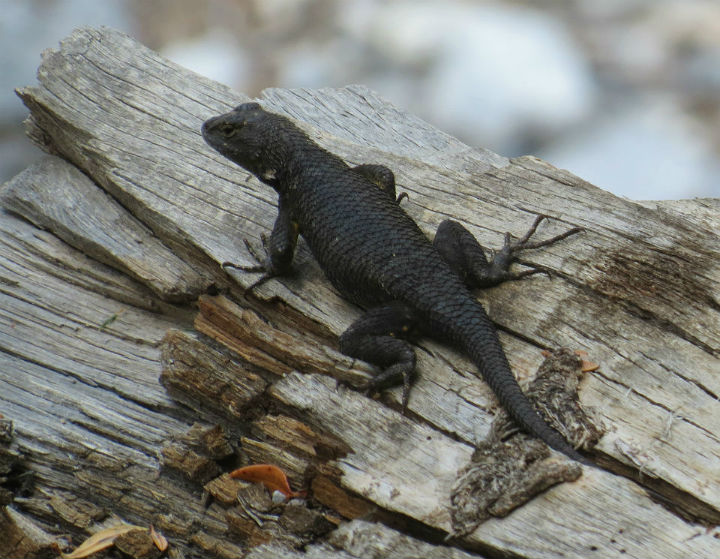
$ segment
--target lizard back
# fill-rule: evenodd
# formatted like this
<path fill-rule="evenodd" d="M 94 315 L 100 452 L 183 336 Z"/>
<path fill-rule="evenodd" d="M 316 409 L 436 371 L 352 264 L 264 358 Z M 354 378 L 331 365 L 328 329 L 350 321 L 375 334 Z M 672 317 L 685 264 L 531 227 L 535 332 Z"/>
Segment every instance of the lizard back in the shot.
<path fill-rule="evenodd" d="M 418 226 L 397 203 L 378 187 L 330 153 L 313 151 L 302 155 L 302 160 L 310 163 L 292 179 L 293 184 L 285 192 L 290 211 L 308 245 L 328 278 L 345 297 L 365 307 L 394 300 L 406 302 L 420 309 L 432 305 L 433 292 L 442 293 L 445 298 L 449 291 L 464 299 L 473 298 L 464 284 L 449 267 Z"/>
<path fill-rule="evenodd" d="M 280 209 L 273 234 L 278 230 L 276 260 L 285 267 L 291 260 L 298 231 L 303 236 L 326 275 L 343 296 L 365 307 L 400 301 L 419 319 L 421 330 L 434 337 L 449 341 L 468 354 L 512 418 L 526 431 L 574 459 L 587 462 L 582 456 L 542 419 L 520 388 L 510 368 L 493 323 L 462 280 L 393 197 L 357 170 L 349 167 L 341 158 L 321 148 L 287 118 L 264 111 L 257 103 L 245 103 L 229 113 L 210 119 L 203 124 L 203 136 L 212 147 L 249 171 L 278 192 Z M 410 358 L 404 345 L 399 352 L 406 356 L 404 363 L 414 364 L 414 353 Z"/>

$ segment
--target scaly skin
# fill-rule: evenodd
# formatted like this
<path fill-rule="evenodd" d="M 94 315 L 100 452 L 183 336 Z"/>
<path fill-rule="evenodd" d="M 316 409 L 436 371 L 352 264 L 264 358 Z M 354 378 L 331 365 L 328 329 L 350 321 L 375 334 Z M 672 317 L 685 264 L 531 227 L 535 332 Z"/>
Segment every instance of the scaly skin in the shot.
<path fill-rule="evenodd" d="M 341 158 L 321 148 L 287 118 L 266 112 L 256 103 L 245 103 L 229 113 L 209 119 L 201 127 L 206 143 L 275 189 L 279 195 L 279 214 L 267 246 L 269 255 L 263 266 L 244 268 L 253 271 L 265 271 L 265 278 L 284 274 L 290 268 L 298 234 L 302 235 L 328 278 L 344 297 L 369 310 L 341 336 L 340 347 L 346 354 L 369 361 L 383 369 L 370 387 L 378 389 L 405 381 L 405 404 L 415 364 L 414 348 L 404 339 L 412 330 L 450 343 L 468 354 L 512 418 L 523 429 L 571 458 L 585 462 L 584 458 L 538 415 L 513 376 L 493 324 L 468 287 L 495 285 L 539 270 L 513 275 L 507 270 L 517 250 L 540 247 L 575 233 L 575 229 L 542 243 L 527 243 L 540 219 L 519 243 L 507 243 L 490 264 L 470 232 L 451 220 L 441 225 L 433 245 L 399 205 L 391 170 L 378 165 L 348 166 Z"/>

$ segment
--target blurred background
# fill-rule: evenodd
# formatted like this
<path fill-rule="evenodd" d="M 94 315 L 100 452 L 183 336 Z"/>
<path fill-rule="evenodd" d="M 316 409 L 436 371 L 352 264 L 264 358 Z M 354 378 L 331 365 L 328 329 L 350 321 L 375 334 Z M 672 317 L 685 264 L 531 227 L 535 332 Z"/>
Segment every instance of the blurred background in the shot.
<path fill-rule="evenodd" d="M 413 0 L 0 0 L 0 182 L 8 179 L 40 155 L 24 138 L 21 122 L 28 113 L 12 89 L 34 83 L 41 53 L 81 25 L 107 25 L 124 31 L 175 61 L 254 97 L 265 87 L 324 87 L 360 83 L 473 146 L 486 147 L 506 156 L 534 154 L 621 196 L 642 200 L 720 196 L 720 1 L 716 0 Z"/>

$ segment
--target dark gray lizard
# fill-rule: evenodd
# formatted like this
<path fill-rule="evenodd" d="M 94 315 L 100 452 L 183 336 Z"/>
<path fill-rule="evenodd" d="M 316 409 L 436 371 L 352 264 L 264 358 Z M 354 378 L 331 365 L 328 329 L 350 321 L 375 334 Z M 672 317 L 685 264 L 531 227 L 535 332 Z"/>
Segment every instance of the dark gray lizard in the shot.
<path fill-rule="evenodd" d="M 571 458 L 586 462 L 583 457 L 539 416 L 513 376 L 493 323 L 469 289 L 493 285 L 540 271 L 534 268 L 515 275 L 508 271 L 518 251 L 548 245 L 579 231 L 578 227 L 550 239 L 537 243 L 528 241 L 544 215 L 539 217 L 525 236 L 514 243 L 507 233 L 504 246 L 489 263 L 483 250 L 472 234 L 456 221 L 446 220 L 440 225 L 432 244 L 399 204 L 392 171 L 381 165 L 348 166 L 341 158 L 320 147 L 287 118 L 263 110 L 258 103 L 245 103 L 228 113 L 207 120 L 201 128 L 205 141 L 220 153 L 241 166 L 277 191 L 279 212 L 269 239 L 265 242 L 268 255 L 262 265 L 241 269 L 265 272 L 264 279 L 285 274 L 290 269 L 299 233 L 304 238 L 328 278 L 343 296 L 368 310 L 340 336 L 340 351 L 378 366 L 382 371 L 369 383 L 369 389 L 378 390 L 404 382 L 403 406 L 407 403 L 411 379 L 415 368 L 415 351 L 406 339 L 416 332 L 450 343 L 469 355 L 508 413 L 520 427 Z"/>

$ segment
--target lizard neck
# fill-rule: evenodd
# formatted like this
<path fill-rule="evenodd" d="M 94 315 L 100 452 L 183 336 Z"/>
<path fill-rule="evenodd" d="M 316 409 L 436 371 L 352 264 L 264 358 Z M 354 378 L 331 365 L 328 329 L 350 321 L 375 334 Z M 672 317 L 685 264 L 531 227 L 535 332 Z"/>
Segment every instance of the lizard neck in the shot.
<path fill-rule="evenodd" d="M 271 186 L 282 196 L 292 199 L 303 194 L 298 190 L 321 186 L 332 177 L 332 167 L 341 171 L 348 170 L 348 166 L 341 158 L 328 152 L 315 143 L 287 148 L 282 154 L 275 153 L 267 160 L 272 162 L 270 166 L 274 172 L 266 177 L 257 176 L 263 181 Z M 275 165 L 275 161 L 282 161 L 281 165 Z M 332 158 L 334 165 L 328 161 Z"/>

